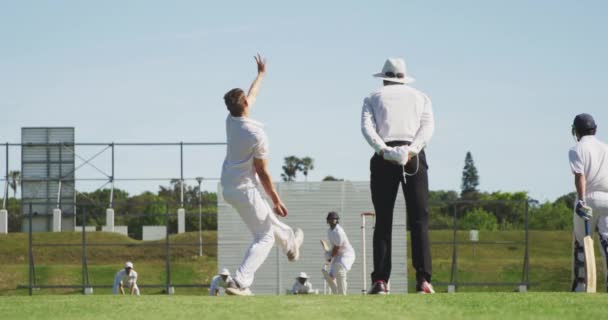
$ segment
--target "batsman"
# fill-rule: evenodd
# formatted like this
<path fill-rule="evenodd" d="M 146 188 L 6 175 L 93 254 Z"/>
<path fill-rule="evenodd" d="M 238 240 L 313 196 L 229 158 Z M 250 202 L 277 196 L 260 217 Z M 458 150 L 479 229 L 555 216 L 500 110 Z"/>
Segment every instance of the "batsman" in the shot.
<path fill-rule="evenodd" d="M 572 291 L 579 292 L 595 292 L 595 268 L 592 237 L 594 230 L 598 231 L 605 270 L 607 262 L 606 257 L 608 246 L 608 146 L 595 137 L 597 126 L 591 114 L 578 114 L 574 119 L 572 127 L 572 133 L 578 143 L 569 150 L 569 158 L 570 166 L 574 176 L 577 198 L 575 204 L 575 212 L 573 221 L 574 231 L 574 262 L 573 266 L 574 280 L 572 286 Z M 604 287 L 608 282 L 608 274 L 604 274 L 606 280 Z M 587 249 L 584 244 L 588 244 Z"/>

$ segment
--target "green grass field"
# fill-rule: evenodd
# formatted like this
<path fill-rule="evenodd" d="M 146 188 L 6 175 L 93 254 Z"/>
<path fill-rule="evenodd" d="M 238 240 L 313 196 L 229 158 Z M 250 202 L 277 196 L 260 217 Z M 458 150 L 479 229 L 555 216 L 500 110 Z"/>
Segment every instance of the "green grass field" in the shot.
<path fill-rule="evenodd" d="M 267 296 L 241 297 L 169 296 L 142 296 L 138 297 L 97 295 L 89 296 L 76 295 L 62 296 L 0 297 L 0 314 L 2 319 L 75 319 L 79 320 L 120 318 L 136 320 L 171 319 L 343 319 L 496 319 L 602 319 L 608 311 L 608 294 L 538 293 L 458 293 L 458 294 L 366 296 Z"/>
<path fill-rule="evenodd" d="M 115 273 L 126 259 L 134 261 L 140 274 L 139 285 L 160 284 L 165 282 L 164 241 L 144 243 L 118 234 L 96 232 L 87 235 L 88 243 L 97 244 L 111 242 L 125 244 L 120 247 L 93 246 L 88 248 L 89 280 L 92 285 L 110 285 Z M 571 259 L 571 231 L 531 231 L 530 236 L 530 279 L 534 284 L 529 291 L 568 291 L 570 287 Z M 497 245 L 477 245 L 467 244 L 459 246 L 458 280 L 470 282 L 520 282 L 525 247 L 519 244 Z M 36 269 L 36 284 L 43 285 L 79 284 L 82 280 L 81 271 L 81 233 L 34 233 L 34 242 L 39 244 L 70 243 L 72 247 L 35 247 L 34 254 Z M 217 269 L 216 232 L 204 232 L 204 255 L 199 258 L 197 246 L 177 246 L 171 250 L 172 284 L 208 284 Z M 16 286 L 28 284 L 28 261 L 27 234 L 15 233 L 0 236 L 0 295 L 25 295 L 29 292 Z M 449 282 L 450 278 L 452 250 L 451 245 L 438 244 L 432 246 L 434 282 Z M 479 238 L 484 241 L 489 240 L 511 241 L 523 239 L 523 231 L 482 232 Z M 460 286 L 458 292 L 500 291 L 505 292 L 513 291 L 516 287 L 470 287 Z M 171 243 L 196 243 L 199 235 L 195 232 L 171 236 Z M 35 295 L 80 293 L 80 290 L 64 289 L 42 289 L 34 291 Z M 431 241 L 450 241 L 453 232 L 432 230 Z M 598 291 L 604 291 L 601 253 L 596 252 L 599 274 Z M 176 294 L 205 294 L 207 289 L 188 289 L 178 288 Z M 145 295 L 162 293 L 159 288 L 145 288 Z M 110 293 L 110 289 L 95 288 L 95 295 Z M 458 232 L 458 238 L 464 242 L 468 237 L 468 232 Z M 445 286 L 435 286 L 438 291 L 447 291 Z M 410 267 L 410 280 L 415 278 Z"/>

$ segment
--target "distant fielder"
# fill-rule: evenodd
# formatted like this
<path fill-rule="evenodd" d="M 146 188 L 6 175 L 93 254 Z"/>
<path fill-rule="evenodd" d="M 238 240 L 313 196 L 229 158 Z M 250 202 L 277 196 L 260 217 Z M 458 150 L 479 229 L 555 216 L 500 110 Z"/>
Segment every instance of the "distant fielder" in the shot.
<path fill-rule="evenodd" d="M 249 118 L 249 109 L 254 105 L 261 81 L 266 71 L 265 60 L 258 54 L 255 58 L 257 65 L 258 73 L 247 94 L 241 89 L 233 89 L 226 93 L 224 98 L 229 114 L 226 120 L 227 146 L 227 153 L 223 164 L 221 176 L 221 184 L 225 201 L 231 205 L 239 214 L 253 236 L 253 241 L 246 253 L 243 261 L 236 271 L 234 279 L 230 287 L 226 289 L 226 293 L 232 295 L 251 295 L 250 287 L 253 282 L 255 273 L 266 259 L 276 239 L 278 245 L 286 254 L 290 262 L 299 260 L 299 249 L 302 243 L 304 235 L 302 229 L 293 230 L 285 224 L 279 221 L 275 214 L 285 218 L 288 212 L 275 189 L 267 167 L 269 152 L 268 139 L 261 123 Z M 258 188 L 260 184 L 272 201 L 273 207 L 269 205 Z"/>
<path fill-rule="evenodd" d="M 584 253 L 583 240 L 585 236 L 584 222 L 588 220 L 590 235 L 597 229 L 599 236 L 605 269 L 606 271 L 606 255 L 608 248 L 608 146 L 595 137 L 597 127 L 592 115 L 582 113 L 576 116 L 572 126 L 572 133 L 578 142 L 569 152 L 570 167 L 575 177 L 574 181 L 577 197 L 573 222 L 575 239 L 574 248 L 574 279 L 571 291 L 586 291 L 585 257 Z M 606 281 L 608 281 L 608 274 L 605 273 Z"/>
<path fill-rule="evenodd" d="M 113 290 L 113 294 L 118 294 L 119 292 L 123 295 L 125 294 L 124 287 L 125 282 L 128 289 L 129 288 L 130 295 L 135 295 L 139 296 L 140 292 L 137 284 L 137 280 L 138 274 L 133 268 L 133 263 L 129 261 L 125 263 L 124 269 L 117 272 L 114 279 Z"/>
<path fill-rule="evenodd" d="M 291 293 L 295 295 L 302 294 L 318 294 L 318 290 L 314 290 L 311 283 L 308 278 L 307 274 L 304 272 L 300 272 L 300 273 L 296 279 L 292 287 Z"/>
<path fill-rule="evenodd" d="M 327 223 L 330 227 L 328 231 L 328 241 L 326 245 L 326 258 L 330 265 L 329 271 L 323 269 L 322 272 L 326 281 L 330 287 L 333 294 L 337 294 L 346 295 L 348 287 L 347 282 L 347 273 L 351 268 L 355 260 L 355 253 L 344 230 L 339 224 L 339 215 L 335 212 L 329 212 L 326 219 Z"/>
<path fill-rule="evenodd" d="M 209 291 L 209 295 L 212 296 L 218 296 L 220 291 L 220 287 L 226 289 L 231 281 L 233 281 L 229 271 L 227 268 L 223 268 L 219 274 L 213 277 L 210 286 Z"/>

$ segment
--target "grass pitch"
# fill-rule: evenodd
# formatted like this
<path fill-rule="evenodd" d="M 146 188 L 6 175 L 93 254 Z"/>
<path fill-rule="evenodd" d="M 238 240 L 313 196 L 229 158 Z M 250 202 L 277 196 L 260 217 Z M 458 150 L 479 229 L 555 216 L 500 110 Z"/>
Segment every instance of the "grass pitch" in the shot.
<path fill-rule="evenodd" d="M 242 297 L 172 296 L 88 296 L 76 295 L 60 296 L 0 297 L 0 313 L 3 319 L 115 319 L 119 318 L 134 319 L 304 319 L 457 319 L 602 319 L 608 311 L 608 294 L 540 293 L 456 293 L 458 294 L 367 296 L 264 296 Z"/>

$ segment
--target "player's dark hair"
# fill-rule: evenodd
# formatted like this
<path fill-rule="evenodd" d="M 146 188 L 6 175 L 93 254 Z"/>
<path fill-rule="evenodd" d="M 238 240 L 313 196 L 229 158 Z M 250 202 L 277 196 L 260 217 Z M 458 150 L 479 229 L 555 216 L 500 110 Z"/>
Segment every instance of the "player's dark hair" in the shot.
<path fill-rule="evenodd" d="M 246 103 L 246 99 L 245 94 L 243 90 L 239 88 L 234 88 L 227 92 L 224 96 L 224 100 L 228 110 L 232 116 L 239 117 L 243 115 L 245 109 Z"/>

